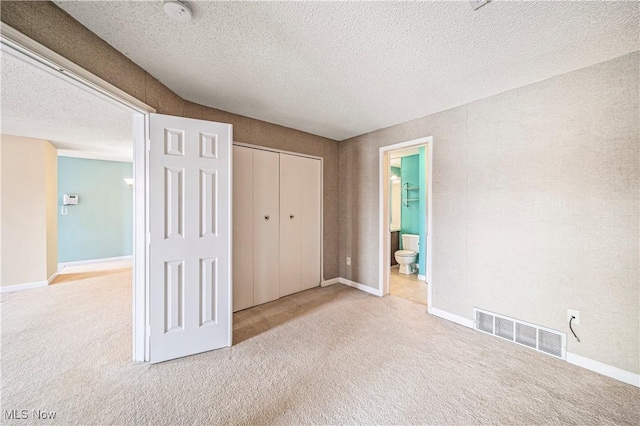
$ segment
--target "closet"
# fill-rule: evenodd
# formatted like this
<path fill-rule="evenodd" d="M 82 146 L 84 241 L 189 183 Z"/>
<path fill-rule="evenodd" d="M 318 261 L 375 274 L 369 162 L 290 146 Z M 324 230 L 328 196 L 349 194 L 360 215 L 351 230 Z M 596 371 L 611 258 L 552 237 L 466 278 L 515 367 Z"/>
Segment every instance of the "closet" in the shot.
<path fill-rule="evenodd" d="M 321 161 L 317 159 L 247 147 L 234 145 L 233 154 L 233 312 L 274 300 L 284 296 L 320 285 L 321 275 Z"/>

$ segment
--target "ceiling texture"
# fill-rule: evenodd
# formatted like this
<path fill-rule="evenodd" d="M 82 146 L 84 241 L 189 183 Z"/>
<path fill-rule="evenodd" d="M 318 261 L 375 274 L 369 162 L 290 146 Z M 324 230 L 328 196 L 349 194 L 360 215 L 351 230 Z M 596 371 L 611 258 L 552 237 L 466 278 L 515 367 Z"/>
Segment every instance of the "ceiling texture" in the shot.
<path fill-rule="evenodd" d="M 133 157 L 132 126 L 132 113 L 71 84 L 59 77 L 22 60 L 2 50 L 0 54 L 1 102 L 1 133 L 48 140 L 59 150 L 59 155 L 77 156 L 89 158 L 131 162 Z"/>
<path fill-rule="evenodd" d="M 161 1 L 55 1 L 60 7 L 185 99 L 212 107 L 340 140 L 420 117 L 639 50 L 639 2 L 510 2 L 494 1 L 474 11 L 468 1 L 448 2 L 190 2 L 194 13 L 193 21 L 185 24 L 174 21 L 164 14 Z"/>

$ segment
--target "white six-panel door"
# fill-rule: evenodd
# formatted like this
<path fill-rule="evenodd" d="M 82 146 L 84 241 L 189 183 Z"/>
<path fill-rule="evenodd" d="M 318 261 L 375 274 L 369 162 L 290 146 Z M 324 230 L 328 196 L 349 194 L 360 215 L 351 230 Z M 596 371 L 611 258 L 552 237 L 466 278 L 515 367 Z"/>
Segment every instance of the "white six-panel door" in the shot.
<path fill-rule="evenodd" d="M 232 125 L 156 114 L 151 114 L 150 123 L 149 182 L 150 280 L 149 310 L 150 322 L 150 362 L 155 363 L 231 345 L 232 318 L 231 295 L 231 159 Z"/>

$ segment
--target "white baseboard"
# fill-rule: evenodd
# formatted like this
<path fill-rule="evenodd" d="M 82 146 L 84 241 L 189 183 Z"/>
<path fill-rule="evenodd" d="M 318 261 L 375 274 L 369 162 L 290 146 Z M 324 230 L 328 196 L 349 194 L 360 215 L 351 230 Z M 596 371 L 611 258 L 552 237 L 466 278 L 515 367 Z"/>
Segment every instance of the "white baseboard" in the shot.
<path fill-rule="evenodd" d="M 569 352 L 567 352 L 566 360 L 570 363 L 623 382 L 640 388 L 640 375 L 597 361 Z"/>
<path fill-rule="evenodd" d="M 623 382 L 640 388 L 640 375 L 597 361 L 573 353 L 567 352 L 566 357 L 566 361 L 570 363 Z M 428 312 L 430 314 L 469 328 L 474 328 L 474 320 L 460 316 L 437 308 L 431 307 Z M 338 282 L 358 289 L 377 296 L 381 296 L 379 290 L 344 278 L 329 280 L 324 282 L 323 286 L 334 284 Z"/>
<path fill-rule="evenodd" d="M 470 319 L 445 311 L 437 308 L 431 307 L 428 313 L 438 317 L 455 323 L 469 328 L 474 328 L 474 320 Z"/>
<path fill-rule="evenodd" d="M 422 281 L 426 281 L 426 279 L 425 275 L 418 275 L 418 280 Z"/>
<path fill-rule="evenodd" d="M 381 292 L 379 289 L 368 286 L 340 277 L 339 280 L 340 283 L 349 286 L 356 288 L 363 291 L 380 297 L 381 296 Z"/>
<path fill-rule="evenodd" d="M 54 272 L 48 280 L 29 283 L 19 284 L 0 287 L 0 293 L 6 293 L 19 291 L 31 289 L 33 288 L 44 287 L 48 286 L 58 275 L 58 272 Z"/>
<path fill-rule="evenodd" d="M 112 262 L 116 261 L 131 260 L 132 258 L 132 255 L 124 256 L 96 259 L 92 259 L 77 261 L 58 263 L 58 271 L 60 271 L 66 267 L 80 265 L 99 263 Z"/>
<path fill-rule="evenodd" d="M 43 287 L 47 287 L 48 283 L 47 279 L 42 281 L 20 284 L 5 286 L 0 287 L 0 293 L 6 293 L 20 291 L 34 288 Z"/>
<path fill-rule="evenodd" d="M 566 361 L 570 363 L 623 382 L 640 388 L 640 375 L 597 361 L 573 353 L 567 352 Z M 474 320 L 460 316 L 437 308 L 431 307 L 428 313 L 438 317 L 469 328 L 474 328 Z M 340 283 L 350 286 L 380 297 L 379 290 L 343 278 L 338 278 Z M 336 279 L 325 282 L 334 284 Z"/>
<path fill-rule="evenodd" d="M 321 287 L 325 287 L 336 284 L 340 282 L 340 279 L 338 278 L 334 278 L 332 279 L 326 280 L 321 283 Z"/>

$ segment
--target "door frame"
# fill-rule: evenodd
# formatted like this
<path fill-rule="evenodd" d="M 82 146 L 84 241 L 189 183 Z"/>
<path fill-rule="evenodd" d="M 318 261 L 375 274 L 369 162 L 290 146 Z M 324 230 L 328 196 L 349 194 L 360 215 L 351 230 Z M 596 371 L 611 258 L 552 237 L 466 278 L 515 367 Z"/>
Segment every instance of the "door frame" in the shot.
<path fill-rule="evenodd" d="M 379 148 L 379 263 L 380 267 L 379 276 L 379 287 L 381 296 L 389 295 L 390 289 L 389 281 L 390 275 L 390 259 L 389 200 L 390 195 L 388 187 L 390 162 L 389 157 L 390 152 L 415 147 L 427 145 L 428 158 L 427 183 L 427 214 L 426 223 L 427 233 L 426 240 L 427 252 L 426 261 L 427 303 L 427 312 L 431 313 L 433 288 L 432 269 L 433 246 L 432 242 L 433 231 L 432 227 L 433 197 L 433 135 L 385 146 Z"/>
<path fill-rule="evenodd" d="M 149 114 L 157 112 L 153 108 L 134 97 L 4 23 L 0 23 L 0 45 L 2 50 L 73 85 L 115 105 L 131 111 L 133 118 L 132 134 L 133 138 L 133 165 L 134 193 L 133 255 L 134 260 L 132 282 L 132 360 L 138 362 L 149 361 L 149 299 L 148 224 L 148 167 L 150 142 L 149 137 Z"/>
<path fill-rule="evenodd" d="M 305 154 L 268 147 L 236 141 L 233 141 L 232 145 L 237 146 L 273 152 L 278 153 L 291 155 L 313 159 L 320 160 L 321 170 L 321 174 L 320 178 L 321 182 L 320 195 L 320 212 L 321 216 L 320 227 L 320 251 L 321 255 L 320 264 L 320 281 L 319 285 L 321 286 L 324 281 L 324 161 L 323 157 Z"/>

